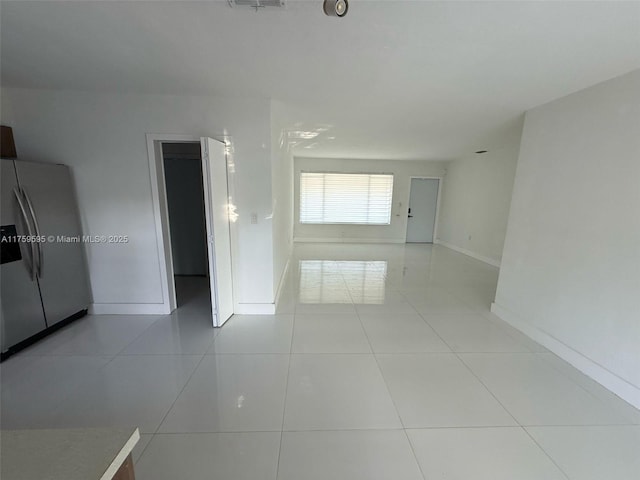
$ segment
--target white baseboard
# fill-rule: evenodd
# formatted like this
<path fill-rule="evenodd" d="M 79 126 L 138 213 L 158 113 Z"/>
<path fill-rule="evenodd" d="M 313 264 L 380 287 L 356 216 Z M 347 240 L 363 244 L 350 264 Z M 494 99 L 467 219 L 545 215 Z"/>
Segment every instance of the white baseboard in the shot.
<path fill-rule="evenodd" d="M 276 309 L 279 303 L 284 284 L 286 280 L 290 264 L 290 262 L 291 256 L 289 256 L 286 263 L 280 278 L 278 288 L 276 294 L 274 304 L 275 302 L 275 304 Z"/>
<path fill-rule="evenodd" d="M 309 237 L 294 237 L 294 243 L 370 243 L 374 244 L 385 243 L 393 243 L 391 244 L 405 243 L 404 239 L 388 239 L 366 238 L 351 238 L 329 237 L 317 237 L 313 238 Z"/>
<path fill-rule="evenodd" d="M 234 314 L 251 315 L 270 315 L 275 314 L 276 308 L 275 303 L 241 303 L 236 305 L 234 310 Z"/>
<path fill-rule="evenodd" d="M 161 303 L 151 304 L 139 304 L 133 303 L 129 304 L 105 303 L 94 303 L 89 306 L 89 314 L 98 315 L 159 315 L 171 313 L 169 306 Z"/>
<path fill-rule="evenodd" d="M 171 313 L 168 306 L 164 304 L 129 304 L 95 303 L 88 307 L 88 313 L 94 315 L 165 315 Z M 234 313 L 239 314 L 275 314 L 275 303 L 241 303 L 234 306 Z"/>
<path fill-rule="evenodd" d="M 591 378 L 636 408 L 640 409 L 640 388 L 631 384 L 597 363 L 581 354 L 551 335 L 537 328 L 509 309 L 493 302 L 490 310 L 500 318 L 532 339 L 539 343 L 583 373 Z"/>
<path fill-rule="evenodd" d="M 500 268 L 500 261 L 495 259 L 478 254 L 469 250 L 465 249 L 444 241 L 436 239 L 434 243 L 444 246 L 450 249 L 468 256 L 488 264 Z"/>

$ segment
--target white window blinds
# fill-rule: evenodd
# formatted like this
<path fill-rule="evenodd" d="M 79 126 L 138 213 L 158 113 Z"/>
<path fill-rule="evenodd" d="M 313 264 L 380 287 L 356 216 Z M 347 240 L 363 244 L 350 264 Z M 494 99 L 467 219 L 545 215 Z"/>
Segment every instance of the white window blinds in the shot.
<path fill-rule="evenodd" d="M 383 174 L 354 174 L 314 173 L 302 172 L 300 178 L 300 223 L 313 224 L 343 224 L 390 225 L 393 187 L 393 175 Z"/>

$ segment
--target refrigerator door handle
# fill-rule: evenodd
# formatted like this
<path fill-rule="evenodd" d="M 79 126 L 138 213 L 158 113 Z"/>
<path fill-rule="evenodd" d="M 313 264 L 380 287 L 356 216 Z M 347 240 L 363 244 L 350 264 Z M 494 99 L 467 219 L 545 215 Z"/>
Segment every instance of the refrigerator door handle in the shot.
<path fill-rule="evenodd" d="M 42 239 L 34 209 L 31 201 L 25 189 L 22 186 L 21 188 L 23 196 L 26 201 L 33 223 L 36 232 L 37 240 L 34 244 L 37 249 L 37 274 L 38 278 L 42 278 L 43 258 L 41 242 Z"/>
<path fill-rule="evenodd" d="M 24 223 L 25 223 L 29 237 L 33 237 L 33 233 L 31 229 L 31 225 L 28 219 L 27 212 L 22 199 L 21 191 L 16 187 L 13 191 L 21 211 Z M 29 262 L 24 262 L 28 264 L 27 265 L 31 280 L 35 280 L 35 276 L 36 274 L 34 261 L 35 257 L 35 242 L 31 241 L 30 244 L 31 253 L 31 257 Z"/>

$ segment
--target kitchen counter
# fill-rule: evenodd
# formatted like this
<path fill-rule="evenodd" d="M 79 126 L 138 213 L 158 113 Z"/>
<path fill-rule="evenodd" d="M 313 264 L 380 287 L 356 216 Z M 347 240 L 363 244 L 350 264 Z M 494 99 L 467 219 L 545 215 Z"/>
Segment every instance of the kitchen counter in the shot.
<path fill-rule="evenodd" d="M 105 480 L 120 479 L 125 480 L 134 479 L 131 452 L 141 437 L 137 428 L 119 429 L 74 429 L 42 430 L 5 430 L 0 432 L 0 479 L 5 480 Z"/>

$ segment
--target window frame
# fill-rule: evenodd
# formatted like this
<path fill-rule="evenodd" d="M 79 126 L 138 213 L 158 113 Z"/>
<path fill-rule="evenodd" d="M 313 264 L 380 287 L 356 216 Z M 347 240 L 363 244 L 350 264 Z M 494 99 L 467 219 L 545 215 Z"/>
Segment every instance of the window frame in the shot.
<path fill-rule="evenodd" d="M 393 211 L 394 186 L 395 182 L 395 174 L 390 172 L 352 172 L 330 171 L 323 171 L 301 170 L 298 176 L 298 209 L 297 222 L 301 225 L 330 225 L 374 227 L 390 226 L 392 221 Z M 351 175 L 384 176 L 391 178 L 390 186 L 389 213 L 388 223 L 365 223 L 343 222 L 337 222 L 333 221 L 327 222 L 316 222 L 302 221 L 302 195 L 303 197 L 302 179 L 304 174 L 329 175 L 338 175 L 347 176 Z"/>

